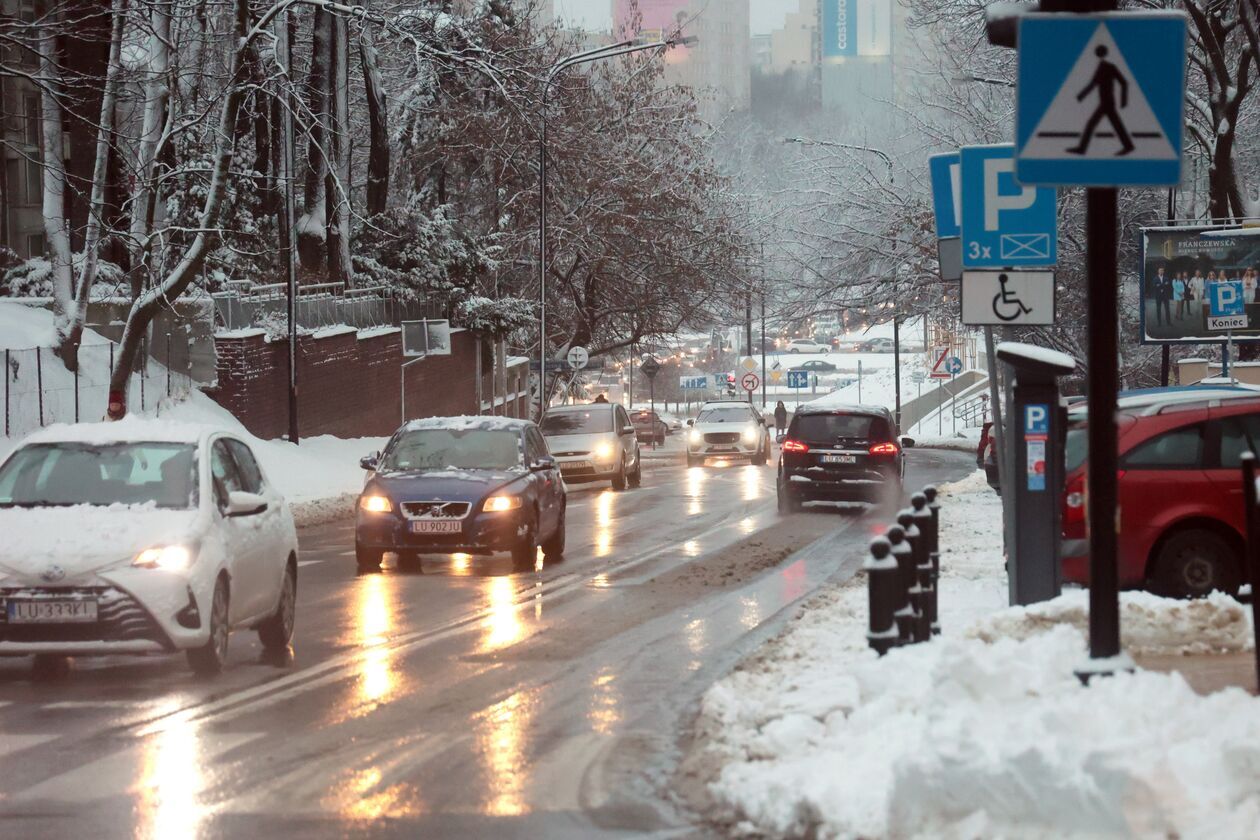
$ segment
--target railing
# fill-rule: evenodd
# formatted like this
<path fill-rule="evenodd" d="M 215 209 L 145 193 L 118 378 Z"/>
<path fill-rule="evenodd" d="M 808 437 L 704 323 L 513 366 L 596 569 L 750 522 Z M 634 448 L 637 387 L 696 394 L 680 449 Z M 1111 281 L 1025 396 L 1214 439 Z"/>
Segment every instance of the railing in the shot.
<path fill-rule="evenodd" d="M 348 288 L 344 282 L 301 285 L 298 289 L 297 314 L 298 327 L 306 330 L 342 325 L 363 329 L 398 325 L 401 321 L 443 317 L 441 305 L 405 297 L 396 290 L 384 286 Z M 248 329 L 278 318 L 287 318 L 287 285 L 283 283 L 255 284 L 244 281 L 230 281 L 226 291 L 214 293 L 217 327 L 226 330 Z"/>
<path fill-rule="evenodd" d="M 3 388 L 0 394 L 3 412 L 3 433 L 5 437 L 19 438 L 50 424 L 100 420 L 105 416 L 108 399 L 109 384 L 119 346 L 112 342 L 84 345 L 78 350 L 78 371 L 70 372 L 49 347 L 3 350 Z M 140 367 L 133 374 L 128 391 L 128 412 L 144 412 L 155 407 L 163 398 L 185 396 L 193 386 L 189 375 L 171 370 L 169 363 L 161 364 L 151 361 L 150 349 L 146 341 L 138 356 Z M 160 344 L 152 350 L 160 359 L 164 351 Z"/>
<path fill-rule="evenodd" d="M 897 514 L 897 523 L 888 528 L 886 534 L 873 540 L 870 546 L 871 555 L 863 566 L 868 578 L 869 618 L 867 638 L 869 646 L 882 656 L 893 647 L 928 641 L 931 636 L 940 633 L 937 592 L 940 568 L 939 541 L 940 506 L 935 488 L 930 486 L 912 496 L 912 507 Z"/>

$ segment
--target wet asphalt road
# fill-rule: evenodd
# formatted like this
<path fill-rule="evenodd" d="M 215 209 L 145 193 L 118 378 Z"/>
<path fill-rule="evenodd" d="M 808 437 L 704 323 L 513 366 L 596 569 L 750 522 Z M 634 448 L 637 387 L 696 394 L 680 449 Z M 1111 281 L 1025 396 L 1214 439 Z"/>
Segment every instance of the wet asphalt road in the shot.
<path fill-rule="evenodd" d="M 687 468 L 669 465 L 646 470 L 643 488 L 616 494 L 601 484 L 571 487 L 565 561 L 527 574 L 511 574 L 509 558 L 427 557 L 422 569 L 355 576 L 352 521 L 303 529 L 297 633 L 287 660 L 266 662 L 252 632 L 232 636 L 230 669 L 212 681 L 194 679 L 181 656 L 74 660 L 62 675 L 35 675 L 28 660 L 0 660 L 0 837 L 336 837 L 340 836 L 585 837 L 628 834 L 684 837 L 696 832 L 672 802 L 667 782 L 683 720 L 704 687 L 783 623 L 792 606 L 827 580 L 852 574 L 877 521 L 863 508 L 811 510 L 786 519 L 775 513 L 773 467 Z M 962 452 L 914 451 L 909 460 L 907 488 L 961 478 L 974 466 Z"/>

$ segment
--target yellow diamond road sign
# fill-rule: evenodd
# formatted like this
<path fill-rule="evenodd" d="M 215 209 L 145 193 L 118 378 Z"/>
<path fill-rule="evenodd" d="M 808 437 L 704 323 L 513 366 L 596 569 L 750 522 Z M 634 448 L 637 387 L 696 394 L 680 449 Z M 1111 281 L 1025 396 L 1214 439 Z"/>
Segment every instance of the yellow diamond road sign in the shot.
<path fill-rule="evenodd" d="M 749 372 L 756 370 L 759 365 L 753 357 L 749 356 L 743 358 L 740 364 L 743 369 Z"/>
<path fill-rule="evenodd" d="M 779 370 L 772 370 L 769 374 L 769 382 L 774 385 L 778 385 L 783 381 L 784 375 L 783 371 Z"/>

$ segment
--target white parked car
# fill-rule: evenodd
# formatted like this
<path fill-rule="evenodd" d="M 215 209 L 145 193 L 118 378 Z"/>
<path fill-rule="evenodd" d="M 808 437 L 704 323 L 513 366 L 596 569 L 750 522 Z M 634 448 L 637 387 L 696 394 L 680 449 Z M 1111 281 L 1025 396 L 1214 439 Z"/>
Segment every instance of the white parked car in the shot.
<path fill-rule="evenodd" d="M 826 354 L 831 352 L 832 348 L 829 344 L 824 344 L 808 339 L 794 339 L 788 343 L 786 349 L 788 353 Z"/>
<path fill-rule="evenodd" d="M 0 466 L 0 633 L 0 655 L 78 655 L 141 654 L 185 651 L 192 669 L 203 674 L 219 672 L 226 660 L 230 631 L 254 628 L 266 649 L 283 651 L 290 643 L 296 614 L 297 542 L 293 518 L 285 500 L 265 476 L 249 446 L 229 432 L 214 428 L 129 418 L 119 422 L 56 426 L 31 435 Z"/>
<path fill-rule="evenodd" d="M 694 421 L 688 421 L 690 428 L 687 435 L 687 463 L 689 467 L 701 465 L 709 458 L 748 458 L 753 465 L 765 465 L 771 456 L 772 446 L 765 418 L 746 401 L 707 401 Z"/>

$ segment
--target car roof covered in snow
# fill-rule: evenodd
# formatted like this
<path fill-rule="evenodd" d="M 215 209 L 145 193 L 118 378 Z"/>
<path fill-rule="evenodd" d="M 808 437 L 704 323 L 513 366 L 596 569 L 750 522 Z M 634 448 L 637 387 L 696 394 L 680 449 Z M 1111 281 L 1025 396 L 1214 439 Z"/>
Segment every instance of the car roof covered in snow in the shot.
<path fill-rule="evenodd" d="M 795 412 L 796 416 L 827 414 L 869 414 L 887 417 L 892 415 L 887 407 L 876 405 L 848 404 L 837 404 L 833 405 L 817 406 L 804 405 Z"/>
<path fill-rule="evenodd" d="M 532 424 L 531 420 L 494 416 L 454 416 L 450 417 L 428 417 L 409 421 L 398 431 L 408 431 L 428 429 L 451 430 L 463 431 L 467 430 L 508 431 L 518 432 Z"/>
<path fill-rule="evenodd" d="M 118 421 L 69 424 L 54 424 L 32 434 L 22 441 L 22 445 L 38 443 L 74 443 L 103 444 L 137 442 L 164 442 L 198 444 L 208 436 L 217 433 L 232 433 L 228 429 L 211 425 L 180 422 L 162 419 L 129 416 Z"/>

